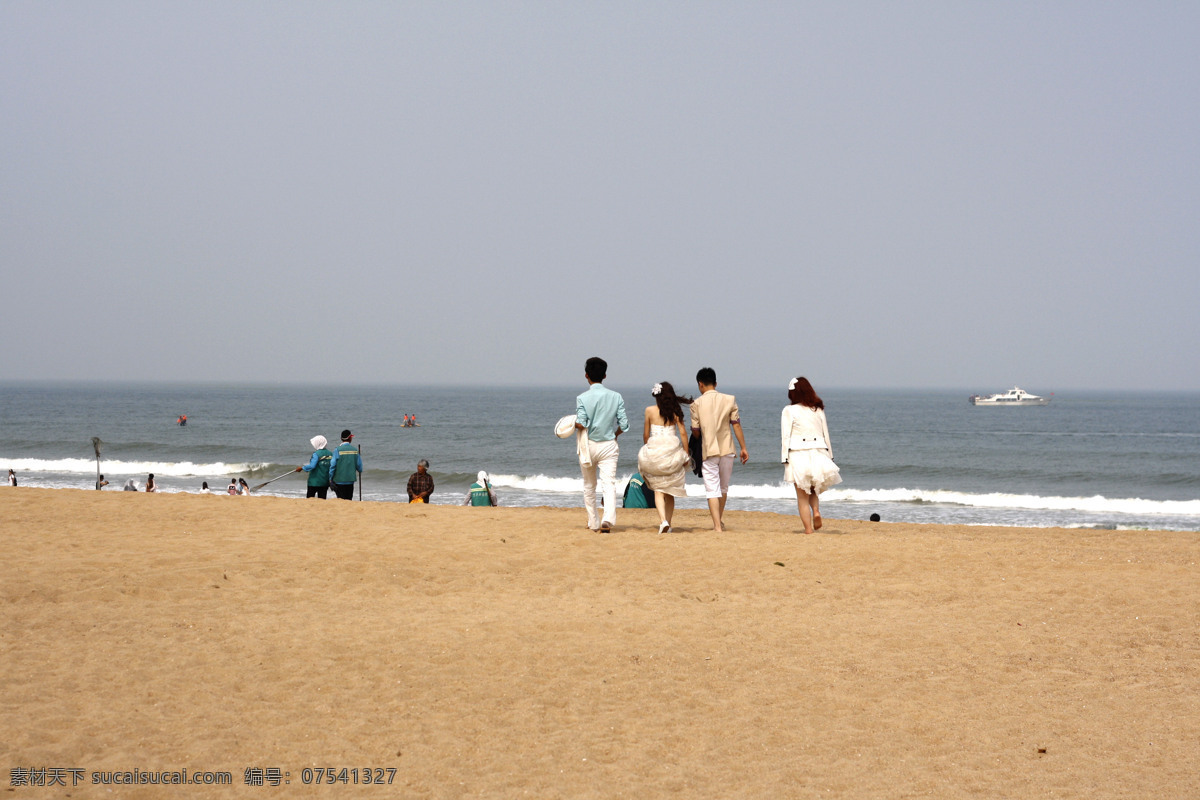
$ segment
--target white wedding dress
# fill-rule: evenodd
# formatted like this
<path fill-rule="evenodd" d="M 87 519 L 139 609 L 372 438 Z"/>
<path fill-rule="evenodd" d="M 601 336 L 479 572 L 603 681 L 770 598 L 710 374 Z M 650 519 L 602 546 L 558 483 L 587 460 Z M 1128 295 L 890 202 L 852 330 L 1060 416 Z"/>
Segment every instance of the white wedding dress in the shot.
<path fill-rule="evenodd" d="M 640 450 L 638 456 L 638 468 L 646 483 L 652 490 L 677 497 L 686 497 L 685 478 L 689 457 L 681 443 L 675 426 L 651 425 L 650 437 Z"/>

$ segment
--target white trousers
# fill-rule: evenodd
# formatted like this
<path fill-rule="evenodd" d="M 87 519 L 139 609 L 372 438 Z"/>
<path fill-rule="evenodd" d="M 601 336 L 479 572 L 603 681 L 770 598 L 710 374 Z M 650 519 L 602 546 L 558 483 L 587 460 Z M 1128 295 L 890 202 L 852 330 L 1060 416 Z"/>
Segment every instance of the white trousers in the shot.
<path fill-rule="evenodd" d="M 603 442 L 589 442 L 590 466 L 581 465 L 584 487 L 584 500 L 588 515 L 588 527 L 594 530 L 599 529 L 603 521 L 613 525 L 616 520 L 616 474 L 619 449 L 616 440 Z M 604 507 L 602 520 L 599 515 L 596 506 L 596 492 L 597 480 L 599 481 Z"/>
<path fill-rule="evenodd" d="M 702 462 L 702 478 L 704 483 L 706 498 L 713 499 L 727 495 L 730 483 L 734 461 L 734 454 L 709 457 Z"/>

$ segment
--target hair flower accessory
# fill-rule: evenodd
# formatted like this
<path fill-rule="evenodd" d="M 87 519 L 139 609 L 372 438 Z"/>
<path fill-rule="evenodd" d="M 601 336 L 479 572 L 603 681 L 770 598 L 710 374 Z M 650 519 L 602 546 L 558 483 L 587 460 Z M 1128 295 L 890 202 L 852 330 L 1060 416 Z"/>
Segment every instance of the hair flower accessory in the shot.
<path fill-rule="evenodd" d="M 788 386 L 788 390 L 791 391 L 795 389 L 799 378 L 793 378 L 790 382 Z"/>
<path fill-rule="evenodd" d="M 662 383 L 657 383 L 652 386 L 651 392 L 652 396 L 659 396 L 662 391 Z"/>

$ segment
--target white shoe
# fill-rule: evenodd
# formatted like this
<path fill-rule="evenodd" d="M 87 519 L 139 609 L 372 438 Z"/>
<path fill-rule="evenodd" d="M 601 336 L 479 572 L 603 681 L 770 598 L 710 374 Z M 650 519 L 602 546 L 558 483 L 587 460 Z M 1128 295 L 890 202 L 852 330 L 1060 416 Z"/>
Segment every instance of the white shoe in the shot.
<path fill-rule="evenodd" d="M 665 521 L 660 523 L 658 531 L 660 535 L 667 532 L 670 532 L 671 528 L 669 523 Z"/>

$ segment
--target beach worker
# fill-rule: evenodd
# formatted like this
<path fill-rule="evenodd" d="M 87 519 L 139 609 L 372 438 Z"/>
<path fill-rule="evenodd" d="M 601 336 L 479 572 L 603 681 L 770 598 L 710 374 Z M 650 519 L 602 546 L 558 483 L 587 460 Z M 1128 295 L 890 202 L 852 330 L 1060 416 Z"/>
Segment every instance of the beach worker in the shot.
<path fill-rule="evenodd" d="M 248 484 L 244 478 L 238 478 L 238 495 L 248 496 L 251 492 L 250 488 Z"/>
<path fill-rule="evenodd" d="M 465 504 L 469 506 L 489 506 L 493 507 L 498 505 L 495 494 L 490 484 L 488 472 L 480 470 L 477 476 L 477 481 L 471 485 Z"/>
<path fill-rule="evenodd" d="M 148 475 L 148 479 L 145 485 L 145 492 L 158 492 L 158 488 L 156 483 L 154 474 L 152 473 Z"/>
<path fill-rule="evenodd" d="M 109 485 L 109 482 L 105 479 L 103 474 L 100 474 L 95 482 L 95 486 L 96 490 L 102 490 L 103 487 Z"/>
<path fill-rule="evenodd" d="M 589 385 L 588 390 L 577 396 L 575 429 L 586 432 L 587 452 L 581 454 L 581 469 L 584 485 L 583 491 L 589 530 L 609 532 L 616 523 L 616 474 L 619 451 L 617 440 L 620 434 L 628 430 L 629 426 L 622 395 L 601 385 L 607 374 L 607 361 L 598 357 L 591 357 L 585 363 L 585 377 Z M 603 516 L 597 512 L 596 489 L 598 481 L 603 499 Z"/>
<path fill-rule="evenodd" d="M 638 472 L 634 472 L 625 486 L 622 505 L 626 508 L 654 508 L 654 494 L 645 483 L 645 478 Z"/>
<path fill-rule="evenodd" d="M 417 421 L 415 413 L 413 413 L 410 420 L 411 422 L 411 426 L 414 427 L 418 427 L 419 425 Z"/>
<path fill-rule="evenodd" d="M 123 491 L 127 491 L 138 492 L 138 487 L 136 481 L 131 478 L 126 481 L 123 487 Z"/>
<path fill-rule="evenodd" d="M 691 404 L 691 433 L 701 436 L 702 472 L 706 497 L 713 523 L 714 532 L 723 532 L 723 515 L 726 505 L 734 458 L 733 438 L 735 434 L 740 450 L 741 464 L 748 463 L 748 454 L 740 421 L 740 414 L 735 397 L 717 391 L 716 373 L 710 366 L 698 370 L 696 378 L 700 395 Z"/>
<path fill-rule="evenodd" d="M 434 481 L 428 473 L 429 463 L 427 459 L 421 459 L 417 465 L 417 471 L 410 476 L 407 483 L 407 492 L 410 503 L 428 503 L 434 487 Z"/>
<path fill-rule="evenodd" d="M 238 495 L 238 484 L 235 479 L 231 478 L 226 490 L 228 495 Z"/>
<path fill-rule="evenodd" d="M 782 447 L 782 459 L 785 466 L 785 479 L 795 487 L 799 513 L 806 535 L 823 527 L 819 506 L 819 494 L 828 488 L 841 482 L 840 472 L 833 459 L 823 400 L 817 395 L 810 382 L 804 376 L 791 379 L 788 388 L 789 405 L 783 409 L 781 423 Z"/>
<path fill-rule="evenodd" d="M 684 413 L 680 404 L 691 404 L 691 397 L 677 397 L 671 383 L 665 381 L 650 387 L 654 403 L 644 410 L 643 440 L 644 444 L 638 454 L 638 467 L 649 491 L 653 492 L 653 506 L 659 512 L 659 534 L 670 531 L 676 497 L 686 497 L 685 476 L 690 461 L 687 436 L 684 424 Z"/>
<path fill-rule="evenodd" d="M 10 468 L 8 471 L 8 484 L 13 487 L 18 486 L 17 478 L 13 469 Z"/>
<path fill-rule="evenodd" d="M 177 424 L 180 426 L 186 426 L 187 422 L 187 415 L 183 414 L 185 415 L 180 415 L 177 419 Z"/>
<path fill-rule="evenodd" d="M 405 413 L 404 418 L 404 427 L 412 427 L 413 423 L 409 415 Z"/>
<path fill-rule="evenodd" d="M 361 456 L 352 442 L 354 435 L 349 429 L 344 429 L 341 435 L 341 442 L 332 454 L 329 467 L 330 473 L 330 485 L 338 499 L 353 500 L 354 484 L 363 469 Z"/>
<path fill-rule="evenodd" d="M 329 485 L 330 465 L 333 453 L 327 449 L 327 439 L 321 435 L 316 435 L 309 441 L 314 450 L 309 462 L 305 465 L 296 468 L 296 472 L 304 471 L 309 473 L 307 484 L 307 498 L 318 497 L 326 500 Z"/>

